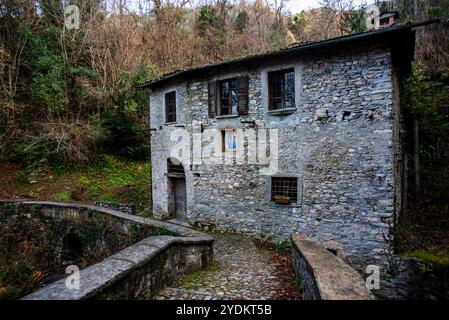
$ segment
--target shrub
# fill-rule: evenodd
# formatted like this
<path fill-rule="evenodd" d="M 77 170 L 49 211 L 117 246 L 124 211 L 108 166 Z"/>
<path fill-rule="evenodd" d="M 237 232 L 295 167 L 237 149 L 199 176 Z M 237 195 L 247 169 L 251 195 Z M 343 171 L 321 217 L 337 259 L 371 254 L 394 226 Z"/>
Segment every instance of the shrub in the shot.
<path fill-rule="evenodd" d="M 100 143 L 104 146 L 103 151 L 136 160 L 142 160 L 149 159 L 150 152 L 149 139 L 148 112 L 147 93 L 136 86 L 144 81 L 153 78 L 157 73 L 157 68 L 153 65 L 142 65 L 132 76 L 130 80 L 131 87 L 115 101 L 114 105 L 104 109 L 102 116 L 102 125 L 104 133 Z"/>
<path fill-rule="evenodd" d="M 276 250 L 280 252 L 285 252 L 286 250 L 289 246 L 289 241 L 287 240 L 281 240 L 276 243 Z"/>
<path fill-rule="evenodd" d="M 64 191 L 64 192 L 56 194 L 54 197 L 55 200 L 58 201 L 69 201 L 71 198 L 71 193 L 68 191 Z"/>

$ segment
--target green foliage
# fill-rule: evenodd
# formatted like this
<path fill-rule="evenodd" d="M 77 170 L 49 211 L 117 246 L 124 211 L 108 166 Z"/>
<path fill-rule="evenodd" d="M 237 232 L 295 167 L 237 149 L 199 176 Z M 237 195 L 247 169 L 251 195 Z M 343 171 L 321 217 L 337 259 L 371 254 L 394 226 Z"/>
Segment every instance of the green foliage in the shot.
<path fill-rule="evenodd" d="M 68 69 L 68 73 L 74 76 L 79 76 L 91 78 L 95 78 L 98 74 L 99 73 L 94 70 L 90 69 L 83 66 L 69 66 Z"/>
<path fill-rule="evenodd" d="M 27 44 L 24 49 L 24 55 L 27 59 L 33 72 L 33 77 L 30 89 L 30 95 L 32 102 L 45 108 L 49 111 L 54 111 L 56 112 L 64 110 L 68 104 L 68 100 L 66 95 L 65 68 L 61 52 L 58 43 L 58 30 L 54 27 L 48 27 L 34 34 L 31 30 L 29 26 L 23 25 L 21 31 L 23 37 L 27 40 Z"/>
<path fill-rule="evenodd" d="M 440 255 L 436 255 L 432 253 L 422 250 L 417 250 L 410 252 L 406 252 L 400 255 L 411 257 L 414 257 L 422 260 L 425 262 L 429 262 L 437 265 L 448 266 L 449 266 L 449 251 L 443 252 L 442 251 Z"/>
<path fill-rule="evenodd" d="M 49 154 L 49 149 L 47 144 L 37 139 L 29 138 L 18 142 L 8 156 L 8 160 L 18 162 L 25 164 L 24 174 L 34 169 L 41 159 L 46 158 Z"/>
<path fill-rule="evenodd" d="M 442 1 L 440 4 L 436 3 L 432 4 L 429 9 L 430 9 L 430 14 L 431 16 L 440 18 L 441 20 L 448 19 L 449 17 L 449 6 L 447 3 L 447 2 Z"/>
<path fill-rule="evenodd" d="M 2 145 L 2 157 L 23 163 L 28 166 L 42 159 L 46 159 L 52 164 L 56 162 L 77 163 L 90 161 L 100 152 L 107 152 L 134 159 L 149 159 L 148 99 L 148 91 L 137 88 L 138 84 L 155 77 L 159 72 L 156 65 L 143 63 L 133 74 L 124 69 L 117 74 L 116 88 L 98 88 L 98 71 L 83 59 L 72 62 L 70 55 L 72 36 L 61 33 L 61 29 L 49 23 L 45 23 L 41 29 L 24 22 L 19 25 L 18 33 L 25 44 L 23 51 L 23 59 L 27 66 L 20 69 L 20 78 L 29 83 L 21 98 L 31 105 L 20 115 L 20 120 L 27 125 L 27 134 L 17 135 L 16 141 Z"/>
<path fill-rule="evenodd" d="M 414 256 L 426 261 L 432 262 L 436 264 L 448 264 L 448 253 L 440 250 L 446 247 L 448 231 L 449 194 L 449 170 L 448 166 L 449 148 L 449 75 L 447 70 L 437 74 L 433 73 L 434 68 L 429 68 L 423 65 L 414 65 L 411 76 L 404 84 L 404 94 L 401 98 L 404 104 L 403 125 L 407 130 L 403 136 L 405 143 L 405 149 L 409 154 L 413 155 L 415 144 L 413 128 L 416 120 L 418 120 L 419 135 L 420 187 L 419 192 L 410 192 L 408 199 L 408 214 L 403 220 L 401 233 L 397 238 L 402 250 L 406 251 L 405 255 Z M 408 171 L 409 177 L 416 173 L 410 167 Z M 414 179 L 409 179 L 412 186 L 408 189 L 413 190 Z"/>
<path fill-rule="evenodd" d="M 54 199 L 57 201 L 69 201 L 71 198 L 71 193 L 69 191 L 65 191 L 60 193 L 59 193 L 54 196 Z"/>
<path fill-rule="evenodd" d="M 407 101 L 411 108 L 411 111 L 421 119 L 421 123 L 424 129 L 431 131 L 431 134 L 440 135 L 446 135 L 449 131 L 449 104 L 446 102 L 449 101 L 449 71 L 442 73 L 440 77 L 432 80 L 426 73 L 425 67 L 414 65 L 412 75 L 406 83 Z"/>
<path fill-rule="evenodd" d="M 199 14 L 196 22 L 196 26 L 198 31 L 198 34 L 202 37 L 210 36 L 215 39 L 219 40 L 223 40 L 226 32 L 224 20 L 219 16 L 215 6 L 209 5 L 205 5 L 200 8 Z"/>
<path fill-rule="evenodd" d="M 235 28 L 238 32 L 243 33 L 243 32 L 247 27 L 249 23 L 249 17 L 248 13 L 244 10 L 242 11 L 240 11 L 237 16 L 235 22 Z"/>
<path fill-rule="evenodd" d="M 276 250 L 280 252 L 285 252 L 289 246 L 290 244 L 288 240 L 281 240 L 276 243 Z"/>
<path fill-rule="evenodd" d="M 361 8 L 356 10 L 352 10 L 348 12 L 348 15 L 346 19 L 347 28 L 348 28 L 350 33 L 359 33 L 367 31 L 366 26 L 366 18 L 365 16 L 366 6 L 361 6 Z"/>
<path fill-rule="evenodd" d="M 100 186 L 96 185 L 92 185 L 90 188 L 90 190 L 91 194 L 98 197 L 103 191 L 103 188 Z"/>
<path fill-rule="evenodd" d="M 116 106 L 112 108 L 107 108 L 102 115 L 102 126 L 104 130 L 100 143 L 104 146 L 103 150 L 107 152 L 112 153 L 135 160 L 139 160 L 148 159 L 150 151 L 149 146 L 148 108 L 147 99 L 148 92 L 137 88 L 137 85 L 147 80 L 154 78 L 158 72 L 155 65 L 142 65 L 135 73 L 132 77 L 132 85 L 131 89 L 121 96 Z"/>
<path fill-rule="evenodd" d="M 34 77 L 33 82 L 31 88 L 31 95 L 32 101 L 41 106 L 57 112 L 65 109 L 68 103 L 65 93 L 65 83 L 63 79 L 63 74 L 62 69 L 60 65 L 56 64 L 54 67 L 45 74 L 38 74 Z"/>
<path fill-rule="evenodd" d="M 213 260 L 209 266 L 207 267 L 206 271 L 211 272 L 215 272 L 219 270 L 220 268 L 220 262 L 217 260 Z"/>
<path fill-rule="evenodd" d="M 203 278 L 207 273 L 214 272 L 218 271 L 220 268 L 220 264 L 218 260 L 213 260 L 209 266 L 206 269 L 190 273 L 183 280 L 183 281 L 185 285 L 188 289 L 197 289 L 202 287 L 202 280 Z"/>
<path fill-rule="evenodd" d="M 103 172 L 107 173 L 108 179 L 107 183 L 109 186 L 120 187 L 132 185 L 143 182 L 143 183 L 147 182 L 150 173 L 149 168 L 150 168 L 149 164 L 139 164 L 129 163 L 129 164 L 122 160 L 108 156 L 102 157 L 109 160 L 104 161 L 108 164 L 104 167 Z"/>
<path fill-rule="evenodd" d="M 54 173 L 58 176 L 62 176 L 69 173 L 79 169 L 79 168 L 76 164 L 59 160 L 55 160 L 51 162 L 51 167 Z"/>
<path fill-rule="evenodd" d="M 88 178 L 84 176 L 82 176 L 78 179 L 78 183 L 84 186 L 89 186 L 90 184 L 90 182 Z"/>
<path fill-rule="evenodd" d="M 29 216 L 23 214 L 15 215 L 9 220 L 3 219 L 0 224 L 0 241 L 1 245 L 0 250 L 0 300 L 5 299 L 16 299 L 37 288 L 46 272 L 45 269 L 54 259 L 54 251 L 49 250 L 50 240 L 42 222 Z"/>
<path fill-rule="evenodd" d="M 76 165 L 62 161 L 49 162 L 45 161 L 37 161 L 29 166 L 22 167 L 7 192 L 27 195 L 29 197 L 48 200 L 67 201 L 73 201 L 87 203 L 93 203 L 97 201 L 105 201 L 117 203 L 131 203 L 135 205 L 137 214 L 145 216 L 151 216 L 151 186 L 150 182 L 151 168 L 149 162 L 135 161 L 111 155 L 104 154 L 94 159 L 91 165 L 80 164 Z M 36 184 L 28 184 L 31 171 Z"/>
<path fill-rule="evenodd" d="M 20 297 L 22 293 L 30 290 L 30 288 L 36 288 L 38 280 L 41 274 L 36 269 L 36 268 L 32 262 L 24 260 L 13 260 L 4 266 L 0 266 L 0 300 L 11 299 L 16 299 Z"/>
<path fill-rule="evenodd" d="M 447 195 L 449 188 L 447 181 L 449 178 L 449 170 L 447 166 L 447 158 L 449 154 L 449 72 L 447 71 L 435 76 L 430 77 L 425 67 L 414 65 L 412 76 L 405 82 L 405 93 L 404 98 L 405 104 L 408 108 L 406 115 L 412 115 L 418 119 L 420 128 L 420 142 L 419 149 L 421 158 L 423 194 L 420 197 L 431 205 L 448 206 Z M 409 140 L 412 140 L 412 130 L 409 130 L 408 135 Z"/>
<path fill-rule="evenodd" d="M 151 172 L 149 163 L 134 162 L 109 155 L 101 155 L 89 169 L 87 173 L 77 179 L 76 184 L 87 188 L 94 197 L 98 200 L 115 203 L 135 203 L 137 213 L 146 216 L 150 216 L 149 208 L 151 207 L 150 198 L 151 193 L 149 179 Z"/>
<path fill-rule="evenodd" d="M 294 24 L 296 25 L 303 26 L 306 24 L 307 18 L 307 14 L 304 10 L 300 12 L 295 15 L 294 15 L 292 19 Z"/>

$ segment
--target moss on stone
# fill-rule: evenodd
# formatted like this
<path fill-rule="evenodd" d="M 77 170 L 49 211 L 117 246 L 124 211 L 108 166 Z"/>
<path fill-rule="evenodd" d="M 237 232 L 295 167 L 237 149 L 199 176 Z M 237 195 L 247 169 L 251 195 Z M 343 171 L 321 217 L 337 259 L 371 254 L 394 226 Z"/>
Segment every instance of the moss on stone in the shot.
<path fill-rule="evenodd" d="M 201 281 L 204 276 L 208 273 L 211 272 L 215 272 L 219 270 L 220 268 L 220 264 L 218 260 L 213 260 L 209 266 L 206 269 L 190 273 L 190 274 L 185 277 L 183 281 L 186 288 L 189 289 L 197 289 L 201 288 L 202 284 Z"/>
<path fill-rule="evenodd" d="M 449 266 L 449 252 L 442 252 L 441 254 L 437 255 L 421 250 L 415 250 L 417 251 L 406 252 L 400 255 L 404 256 L 413 257 L 414 257 L 422 260 L 426 262 L 430 262 L 434 264 L 445 266 Z"/>

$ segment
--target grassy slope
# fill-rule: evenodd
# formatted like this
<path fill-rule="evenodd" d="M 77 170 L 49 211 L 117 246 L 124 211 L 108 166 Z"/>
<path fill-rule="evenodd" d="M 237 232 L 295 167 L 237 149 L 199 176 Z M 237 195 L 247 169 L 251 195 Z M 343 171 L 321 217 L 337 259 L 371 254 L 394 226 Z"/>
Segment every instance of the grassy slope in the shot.
<path fill-rule="evenodd" d="M 106 155 L 93 165 L 88 167 L 67 168 L 63 167 L 41 167 L 41 170 L 34 171 L 31 175 L 15 163 L 0 163 L 0 199 L 7 199 L 26 198 L 36 200 L 45 200 L 91 204 L 97 201 L 102 201 L 118 203 L 132 203 L 136 205 L 137 213 L 144 216 L 151 216 L 150 189 L 150 166 L 148 162 L 137 162 Z M 30 184 L 29 181 L 37 181 Z"/>

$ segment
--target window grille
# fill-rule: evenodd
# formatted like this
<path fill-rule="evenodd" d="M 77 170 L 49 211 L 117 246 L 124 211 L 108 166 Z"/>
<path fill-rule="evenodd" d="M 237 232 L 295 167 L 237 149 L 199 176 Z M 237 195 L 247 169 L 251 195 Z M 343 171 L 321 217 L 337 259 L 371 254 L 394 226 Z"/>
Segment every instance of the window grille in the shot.
<path fill-rule="evenodd" d="M 288 197 L 290 200 L 290 202 L 297 202 L 298 193 L 297 182 L 297 177 L 272 177 L 271 184 L 271 196 L 273 201 L 275 197 Z"/>
<path fill-rule="evenodd" d="M 184 177 L 185 175 L 185 173 L 183 165 L 181 163 L 177 164 L 175 164 L 170 160 L 172 159 L 167 159 L 167 174 L 170 176 L 175 176 Z"/>

